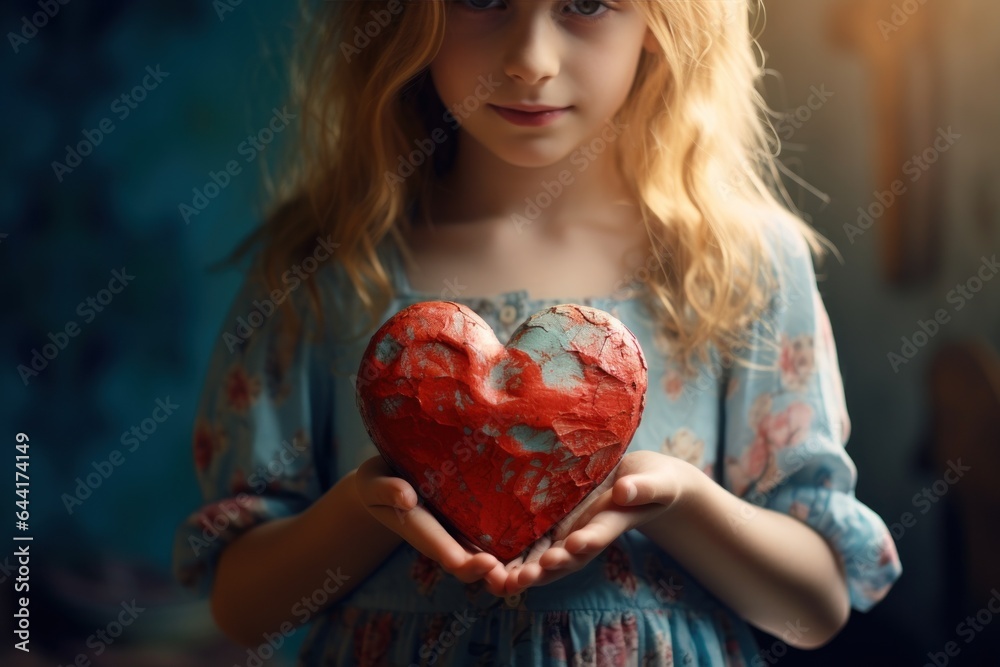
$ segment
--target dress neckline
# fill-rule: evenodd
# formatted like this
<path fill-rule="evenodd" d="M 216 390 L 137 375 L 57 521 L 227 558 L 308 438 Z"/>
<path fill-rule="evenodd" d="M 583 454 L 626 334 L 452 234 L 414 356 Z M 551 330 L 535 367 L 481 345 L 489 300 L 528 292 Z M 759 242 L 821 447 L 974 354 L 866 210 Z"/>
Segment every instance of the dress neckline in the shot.
<path fill-rule="evenodd" d="M 470 304 L 489 303 L 495 305 L 498 309 L 510 304 L 520 304 L 533 310 L 557 304 L 570 303 L 600 308 L 605 304 L 610 305 L 634 301 L 638 297 L 642 284 L 635 276 L 619 290 L 611 294 L 564 298 L 536 298 L 526 289 L 497 292 L 489 295 L 457 295 L 445 296 L 415 289 L 410 282 L 403 257 L 397 244 L 387 236 L 386 240 L 390 259 L 393 284 L 398 295 L 407 299 L 417 301 L 433 300 L 452 301 L 466 305 Z"/>

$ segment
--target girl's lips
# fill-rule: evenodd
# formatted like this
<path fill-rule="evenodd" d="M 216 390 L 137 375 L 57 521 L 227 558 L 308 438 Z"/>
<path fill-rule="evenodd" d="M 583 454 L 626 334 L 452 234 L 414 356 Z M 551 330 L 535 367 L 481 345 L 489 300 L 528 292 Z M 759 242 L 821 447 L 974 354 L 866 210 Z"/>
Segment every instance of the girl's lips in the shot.
<path fill-rule="evenodd" d="M 490 104 L 489 106 L 495 110 L 499 115 L 514 124 L 522 126 L 542 126 L 550 124 L 570 110 L 572 107 L 536 112 L 528 112 L 505 108 Z"/>

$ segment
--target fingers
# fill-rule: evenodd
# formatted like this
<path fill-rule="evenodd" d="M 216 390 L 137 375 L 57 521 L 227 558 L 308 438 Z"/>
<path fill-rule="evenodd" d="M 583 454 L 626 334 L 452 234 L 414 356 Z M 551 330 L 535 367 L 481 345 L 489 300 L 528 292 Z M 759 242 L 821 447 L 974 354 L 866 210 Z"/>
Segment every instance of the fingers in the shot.
<path fill-rule="evenodd" d="M 677 458 L 650 451 L 637 451 L 627 455 L 622 460 L 622 467 L 613 489 L 615 502 L 624 506 L 634 506 L 655 503 L 668 507 L 678 499 L 690 482 L 694 480 L 700 481 L 702 477 L 692 474 L 699 469 L 684 461 Z"/>
<path fill-rule="evenodd" d="M 370 507 L 398 507 L 404 510 L 412 508 L 417 502 L 417 494 L 409 483 L 395 474 L 381 456 L 377 456 L 364 461 L 356 472 L 355 481 L 359 495 L 364 503 Z"/>
<path fill-rule="evenodd" d="M 615 502 L 621 505 L 640 504 L 647 502 L 639 496 L 639 489 L 633 477 L 628 477 L 620 480 L 614 485 L 612 496 Z"/>
<path fill-rule="evenodd" d="M 499 597 L 503 597 L 507 595 L 506 590 L 506 586 L 508 579 L 508 570 L 503 564 L 498 562 L 497 565 L 483 576 L 488 591 L 493 595 Z"/>
<path fill-rule="evenodd" d="M 620 512 L 605 512 L 598 515 L 586 526 L 568 536 L 565 541 L 565 548 L 569 553 L 578 555 L 599 553 L 605 549 L 620 535 L 629 527 Z"/>
<path fill-rule="evenodd" d="M 485 552 L 471 553 L 454 538 L 427 509 L 418 505 L 404 513 L 402 524 L 395 530 L 415 548 L 428 557 L 440 563 L 443 568 L 468 583 L 479 578 L 500 563 L 495 557 Z M 382 508 L 395 521 L 395 511 L 388 508 Z"/>
<path fill-rule="evenodd" d="M 553 541 L 550 535 L 542 535 L 530 548 L 526 556 L 522 558 L 523 564 L 535 562 L 551 547 Z"/>
<path fill-rule="evenodd" d="M 396 476 L 381 456 L 370 458 L 361 464 L 356 472 L 356 482 L 358 494 L 370 513 L 387 527 L 395 532 L 426 557 L 438 562 L 443 568 L 464 583 L 471 583 L 480 579 L 501 565 L 493 555 L 465 546 L 447 531 L 432 513 L 418 503 L 417 494 L 407 481 Z M 493 579 L 498 580 L 498 574 L 492 574 Z"/>
<path fill-rule="evenodd" d="M 494 557 L 483 552 L 477 554 L 471 555 L 463 562 L 455 567 L 449 568 L 442 566 L 457 578 L 464 583 L 469 584 L 484 578 L 498 568 L 500 564 Z"/>
<path fill-rule="evenodd" d="M 508 591 L 517 592 L 531 586 L 546 585 L 565 576 L 581 569 L 587 565 L 596 554 L 577 555 L 569 553 L 561 542 L 555 542 L 538 560 L 525 564 L 516 574 L 516 578 L 508 584 Z"/>
<path fill-rule="evenodd" d="M 566 538 L 555 542 L 537 558 L 527 563 L 512 575 L 512 580 L 508 582 L 507 589 L 512 592 L 536 585 L 544 585 L 581 569 L 611 544 L 626 528 L 623 518 L 615 512 L 605 512 L 598 515 L 585 526 L 573 532 Z"/>
<path fill-rule="evenodd" d="M 392 470 L 382 456 L 376 455 L 364 461 L 358 468 L 356 472 L 357 481 L 369 480 L 375 477 L 382 476 L 392 475 Z"/>
<path fill-rule="evenodd" d="M 370 496 L 366 500 L 370 507 L 379 507 L 394 508 L 404 512 L 411 510 L 417 505 L 418 501 L 417 495 L 409 483 L 400 478 L 384 477 L 375 480 L 369 487 Z"/>
<path fill-rule="evenodd" d="M 573 556 L 566 548 L 565 544 L 565 540 L 561 540 L 555 543 L 551 549 L 542 556 L 538 562 L 539 567 L 543 569 L 558 569 L 564 567 L 572 560 Z"/>
<path fill-rule="evenodd" d="M 615 503 L 622 506 L 635 506 L 658 502 L 662 502 L 665 486 L 663 482 L 655 480 L 644 474 L 635 474 L 620 478 L 612 490 L 612 496 Z"/>
<path fill-rule="evenodd" d="M 684 492 L 684 482 L 676 476 L 670 477 L 655 477 L 648 474 L 636 474 L 624 478 L 613 488 L 613 494 L 616 504 L 633 507 L 642 505 L 655 504 L 668 508 L 681 497 Z M 675 465 L 686 466 L 681 470 L 691 470 L 690 464 L 682 462 Z M 634 494 L 629 493 L 634 487 Z"/>
<path fill-rule="evenodd" d="M 594 514 L 604 509 L 613 503 L 610 492 L 615 485 L 617 469 L 613 471 L 581 501 L 568 515 L 558 522 L 552 531 L 555 539 L 563 539 L 577 527 L 586 525 Z"/>

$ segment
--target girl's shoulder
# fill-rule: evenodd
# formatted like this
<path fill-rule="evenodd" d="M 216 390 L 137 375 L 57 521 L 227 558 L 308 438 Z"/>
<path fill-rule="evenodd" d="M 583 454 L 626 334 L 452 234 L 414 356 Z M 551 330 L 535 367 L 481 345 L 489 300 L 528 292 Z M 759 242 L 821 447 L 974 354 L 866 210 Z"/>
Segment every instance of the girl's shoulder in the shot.
<path fill-rule="evenodd" d="M 780 265 L 806 258 L 811 260 L 810 250 L 812 246 L 809 239 L 817 233 L 801 218 L 784 209 L 773 211 L 759 216 L 760 226 L 764 243 L 764 247 L 774 262 Z"/>
<path fill-rule="evenodd" d="M 761 258 L 774 281 L 774 285 L 780 299 L 787 299 L 789 293 L 803 290 L 807 292 L 816 286 L 816 271 L 814 261 L 822 258 L 826 250 L 822 241 L 826 239 L 800 217 L 783 209 L 760 216 L 761 250 L 765 256 Z"/>
<path fill-rule="evenodd" d="M 240 281 L 230 303 L 226 321 L 239 337 L 246 339 L 241 347 L 249 348 L 254 344 L 270 340 L 286 346 L 308 338 L 330 344 L 340 339 L 349 332 L 349 324 L 359 320 L 360 302 L 356 297 L 357 292 L 343 264 L 337 261 L 334 252 L 338 244 L 331 235 L 320 235 L 297 257 L 269 270 L 264 269 L 267 258 L 263 248 L 258 246 L 249 254 L 248 261 L 242 266 Z"/>

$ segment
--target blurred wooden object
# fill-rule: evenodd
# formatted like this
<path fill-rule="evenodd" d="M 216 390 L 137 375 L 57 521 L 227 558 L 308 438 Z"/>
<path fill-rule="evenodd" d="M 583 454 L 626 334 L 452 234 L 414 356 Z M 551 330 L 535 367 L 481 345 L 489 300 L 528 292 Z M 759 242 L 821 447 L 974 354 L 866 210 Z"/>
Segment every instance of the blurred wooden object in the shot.
<path fill-rule="evenodd" d="M 936 351 L 928 372 L 932 428 L 930 455 L 939 474 L 948 482 L 946 472 L 959 462 L 969 468 L 947 491 L 947 499 L 957 511 L 964 556 L 965 598 L 966 604 L 981 605 L 1000 584 L 1000 431 L 1000 355 L 984 340 L 979 338 L 966 341 L 946 343 Z"/>
<path fill-rule="evenodd" d="M 875 112 L 874 139 L 875 189 L 861 207 L 879 229 L 883 275 L 890 284 L 902 287 L 929 280 L 939 266 L 944 210 L 944 171 L 939 160 L 941 151 L 931 155 L 938 133 L 944 77 L 941 73 L 942 54 L 938 32 L 935 28 L 946 12 L 937 13 L 936 3 L 900 2 L 896 0 L 841 0 L 835 3 L 830 21 L 831 39 L 836 45 L 860 53 L 868 62 L 872 71 L 871 84 Z M 925 150 L 933 159 L 924 161 Z"/>

